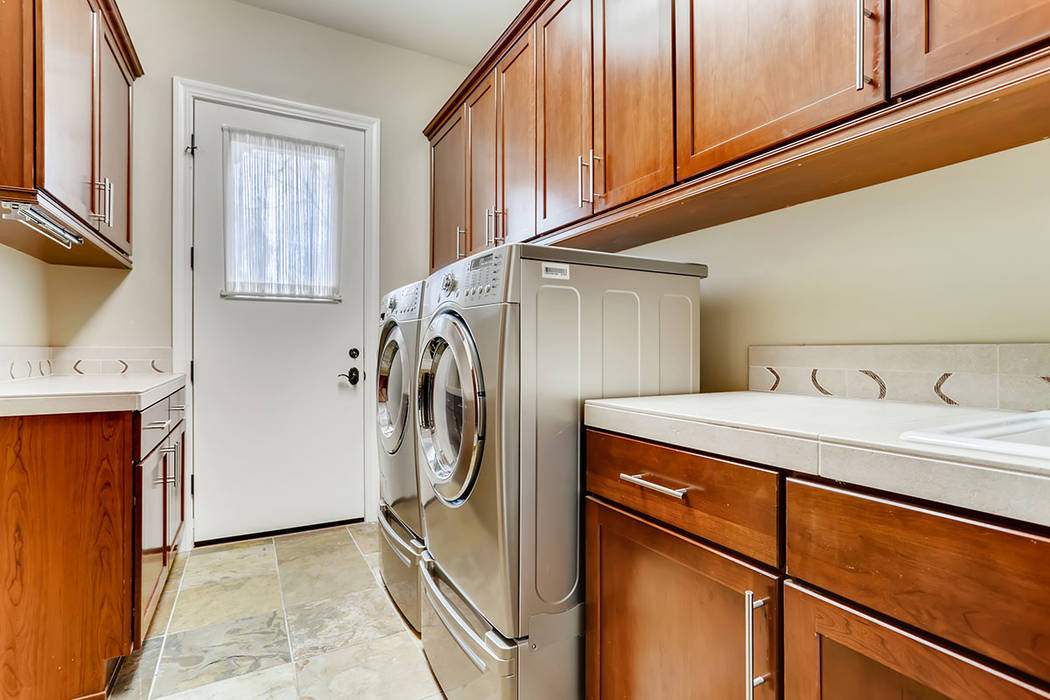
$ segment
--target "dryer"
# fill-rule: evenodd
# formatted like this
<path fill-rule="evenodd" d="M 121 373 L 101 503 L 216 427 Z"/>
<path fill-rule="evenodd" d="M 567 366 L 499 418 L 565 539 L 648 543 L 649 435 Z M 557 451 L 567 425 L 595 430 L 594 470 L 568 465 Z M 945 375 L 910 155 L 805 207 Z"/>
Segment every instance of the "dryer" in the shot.
<path fill-rule="evenodd" d="M 414 382 L 424 282 L 417 282 L 391 292 L 383 297 L 379 311 L 380 335 L 376 374 L 376 408 L 380 482 L 379 523 L 382 579 L 403 616 L 418 630 L 421 616 L 418 568 L 423 549 L 423 529 L 416 460 L 416 433 L 414 427 Z"/>
<path fill-rule="evenodd" d="M 695 392 L 699 389 L 699 293 L 706 266 L 543 246 L 511 244 L 458 261 L 429 277 L 423 308 L 427 326 L 420 337 L 416 422 L 427 551 L 420 565 L 423 597 L 422 646 L 442 688 L 449 698 L 574 698 L 582 695 L 583 607 L 581 539 L 582 478 L 579 443 L 584 399 Z"/>

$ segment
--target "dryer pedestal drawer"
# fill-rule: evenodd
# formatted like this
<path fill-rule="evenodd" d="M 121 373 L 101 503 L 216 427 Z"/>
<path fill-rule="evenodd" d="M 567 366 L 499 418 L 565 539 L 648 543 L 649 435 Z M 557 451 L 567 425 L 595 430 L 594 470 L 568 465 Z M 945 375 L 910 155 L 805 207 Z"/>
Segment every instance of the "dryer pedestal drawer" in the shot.
<path fill-rule="evenodd" d="M 773 566 L 778 565 L 778 545 L 779 479 L 776 471 L 743 465 L 653 443 L 588 428 L 586 439 L 587 490 L 614 502 Z"/>

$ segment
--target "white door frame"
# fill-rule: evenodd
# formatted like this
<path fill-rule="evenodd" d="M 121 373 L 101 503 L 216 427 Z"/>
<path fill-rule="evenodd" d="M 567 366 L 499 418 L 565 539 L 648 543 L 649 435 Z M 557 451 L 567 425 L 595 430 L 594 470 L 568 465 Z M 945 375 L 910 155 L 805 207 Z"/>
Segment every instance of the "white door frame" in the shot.
<path fill-rule="evenodd" d="M 361 389 L 367 391 L 364 402 L 362 434 L 364 438 L 364 492 L 366 521 L 376 520 L 378 505 L 378 473 L 376 432 L 374 428 L 376 407 L 371 389 L 374 371 L 369 359 L 375 356 L 379 329 L 373 321 L 379 300 L 380 120 L 376 118 L 349 113 L 183 78 L 175 76 L 173 80 L 172 153 L 172 325 L 173 371 L 189 375 L 193 344 L 192 272 L 190 266 L 190 249 L 193 238 L 193 159 L 188 149 L 193 129 L 194 102 L 198 100 L 251 109 L 281 116 L 308 120 L 362 131 L 365 142 L 364 252 L 364 275 L 362 373 Z M 187 383 L 187 474 L 194 474 L 193 405 L 193 385 Z M 193 546 L 193 519 L 189 518 L 183 545 Z M 193 512 L 187 489 L 187 514 Z"/>

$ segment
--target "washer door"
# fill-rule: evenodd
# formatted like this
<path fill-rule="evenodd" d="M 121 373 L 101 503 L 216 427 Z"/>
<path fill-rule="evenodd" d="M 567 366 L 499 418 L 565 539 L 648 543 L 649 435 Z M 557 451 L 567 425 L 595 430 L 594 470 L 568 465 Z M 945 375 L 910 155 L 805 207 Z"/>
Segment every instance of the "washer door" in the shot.
<path fill-rule="evenodd" d="M 405 340 L 399 325 L 394 322 L 385 326 L 380 342 L 380 350 L 377 371 L 377 418 L 379 438 L 384 449 L 390 454 L 394 454 L 401 445 L 409 415 L 411 396 L 411 361 L 410 352 L 405 345 Z"/>
<path fill-rule="evenodd" d="M 443 312 L 434 318 L 421 342 L 421 354 L 419 366 L 417 419 L 420 448 L 425 462 L 424 471 L 439 498 L 447 505 L 457 506 L 466 500 L 475 481 L 480 463 L 484 434 L 484 390 L 478 355 L 474 341 L 464 321 L 452 312 Z"/>

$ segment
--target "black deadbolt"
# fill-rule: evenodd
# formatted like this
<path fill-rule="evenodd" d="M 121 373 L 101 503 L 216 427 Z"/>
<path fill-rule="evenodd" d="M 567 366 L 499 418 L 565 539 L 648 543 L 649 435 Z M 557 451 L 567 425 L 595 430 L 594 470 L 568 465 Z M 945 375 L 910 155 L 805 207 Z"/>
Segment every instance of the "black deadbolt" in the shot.
<path fill-rule="evenodd" d="M 354 348 L 350 348 L 349 353 L 349 357 L 352 359 L 356 359 L 359 357 L 360 353 L 359 349 L 355 347 Z"/>

